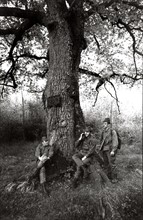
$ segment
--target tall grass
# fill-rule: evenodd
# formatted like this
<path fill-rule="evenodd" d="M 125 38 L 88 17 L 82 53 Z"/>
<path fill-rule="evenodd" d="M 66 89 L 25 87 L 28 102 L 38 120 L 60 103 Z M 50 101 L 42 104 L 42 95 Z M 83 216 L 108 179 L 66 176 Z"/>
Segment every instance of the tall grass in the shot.
<path fill-rule="evenodd" d="M 116 220 L 120 219 L 127 220 L 137 220 L 141 219 L 142 213 L 141 205 L 142 206 L 141 192 L 142 190 L 142 179 L 140 174 L 135 170 L 141 169 L 142 161 L 141 155 L 135 147 L 128 147 L 128 145 L 123 145 L 121 150 L 118 154 L 116 164 L 117 164 L 116 168 L 118 183 L 106 185 L 100 193 L 96 189 L 96 183 L 92 179 L 81 184 L 78 188 L 74 190 L 70 188 L 70 179 L 64 179 L 46 184 L 51 192 L 50 197 L 42 195 L 40 187 L 37 190 L 30 193 L 22 193 L 18 190 L 10 193 L 4 191 L 5 186 L 14 178 L 19 175 L 23 175 L 26 171 L 24 166 L 30 167 L 31 162 L 34 158 L 34 151 L 36 143 L 21 143 L 13 145 L 3 146 L 0 157 L 0 164 L 3 168 L 1 175 L 0 186 L 0 220 L 10 219 L 15 220 L 21 219 L 26 220 L 34 219 L 41 220 L 45 219 L 46 220 L 73 220 L 77 219 L 84 220 L 101 219 L 98 210 L 99 198 L 103 198 L 107 205 L 108 215 L 105 219 Z"/>

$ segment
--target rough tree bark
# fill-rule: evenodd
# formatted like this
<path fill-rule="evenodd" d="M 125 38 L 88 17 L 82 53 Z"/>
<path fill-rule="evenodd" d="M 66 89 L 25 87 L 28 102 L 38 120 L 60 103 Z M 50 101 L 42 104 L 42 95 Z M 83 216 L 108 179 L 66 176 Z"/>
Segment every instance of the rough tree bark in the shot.
<path fill-rule="evenodd" d="M 77 136 L 79 131 L 83 129 L 85 125 L 82 111 L 80 105 L 79 96 L 78 73 L 80 61 L 80 56 L 82 49 L 83 34 L 84 26 L 84 22 L 82 17 L 83 9 L 82 5 L 82 1 L 78 1 L 74 6 L 74 10 L 71 12 L 67 9 L 65 3 L 61 0 L 58 1 L 54 0 L 48 0 L 47 3 L 48 9 L 48 13 L 50 17 L 51 23 L 47 26 L 49 33 L 49 41 L 50 45 L 49 52 L 49 71 L 47 80 L 47 84 L 44 92 L 44 96 L 46 101 L 45 106 L 47 114 L 47 137 L 49 137 L 52 130 L 56 128 L 58 137 L 57 146 L 62 152 L 66 157 L 71 155 L 73 151 L 75 139 Z"/>

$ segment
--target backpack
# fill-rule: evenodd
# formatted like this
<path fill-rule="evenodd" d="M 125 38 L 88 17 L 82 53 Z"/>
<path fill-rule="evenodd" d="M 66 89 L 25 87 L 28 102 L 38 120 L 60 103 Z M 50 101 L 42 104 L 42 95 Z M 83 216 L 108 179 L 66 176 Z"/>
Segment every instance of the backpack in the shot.
<path fill-rule="evenodd" d="M 121 149 L 122 142 L 119 132 L 115 129 L 114 129 L 111 131 L 115 130 L 116 133 L 118 138 L 118 145 L 117 149 Z"/>

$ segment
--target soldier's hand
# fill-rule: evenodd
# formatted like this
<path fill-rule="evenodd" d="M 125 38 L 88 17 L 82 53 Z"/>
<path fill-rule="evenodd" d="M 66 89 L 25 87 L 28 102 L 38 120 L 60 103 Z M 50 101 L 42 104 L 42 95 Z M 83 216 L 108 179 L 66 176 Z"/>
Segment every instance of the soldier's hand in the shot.
<path fill-rule="evenodd" d="M 43 161 L 49 159 L 51 159 L 45 155 L 44 155 L 42 156 L 41 157 L 41 161 Z"/>
<path fill-rule="evenodd" d="M 82 159 L 83 162 L 87 157 L 85 155 Z"/>
<path fill-rule="evenodd" d="M 96 145 L 96 150 L 100 150 L 100 145 Z"/>
<path fill-rule="evenodd" d="M 41 157 L 39 157 L 38 158 L 41 162 Z"/>
<path fill-rule="evenodd" d="M 79 140 L 82 140 L 83 138 L 84 133 L 81 133 L 80 138 L 79 136 Z"/>
<path fill-rule="evenodd" d="M 111 151 L 110 155 L 113 156 L 115 155 L 114 151 Z"/>

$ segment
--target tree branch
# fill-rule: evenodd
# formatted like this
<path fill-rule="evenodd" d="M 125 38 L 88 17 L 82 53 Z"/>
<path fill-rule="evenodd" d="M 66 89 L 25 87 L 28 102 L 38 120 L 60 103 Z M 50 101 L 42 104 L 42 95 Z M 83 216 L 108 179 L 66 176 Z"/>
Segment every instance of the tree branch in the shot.
<path fill-rule="evenodd" d="M 10 76 L 13 83 L 13 87 L 14 89 L 18 87 L 17 86 L 14 75 L 13 76 L 13 72 L 15 69 L 15 62 L 16 61 L 12 60 L 12 64 L 8 71 L 7 72 L 5 77 L 4 82 L 5 83 L 8 77 L 8 74 Z"/>
<path fill-rule="evenodd" d="M 12 35 L 16 33 L 16 29 L 14 28 L 10 28 L 8 29 L 0 29 L 0 33 L 1 37 L 3 35 L 11 35 L 12 33 Z"/>
<path fill-rule="evenodd" d="M 47 56 L 42 56 L 40 57 L 34 54 L 27 53 L 23 53 L 25 54 L 22 54 L 18 56 L 16 56 L 17 59 L 22 58 L 24 57 L 38 60 L 42 60 L 43 59 L 48 60 Z"/>
<path fill-rule="evenodd" d="M 2 83 L 2 85 L 0 82 L 0 86 L 4 86 L 14 88 L 13 85 L 6 84 Z"/>
<path fill-rule="evenodd" d="M 4 16 L 6 17 L 8 16 L 13 17 L 11 16 L 18 18 L 22 18 L 27 19 L 31 21 L 36 24 L 37 23 L 38 23 L 47 27 L 48 20 L 48 18 L 49 20 L 48 15 L 41 11 L 35 10 L 26 9 L 26 10 L 14 7 L 0 7 L 0 16 Z M 51 21 L 48 22 L 51 23 Z"/>
<path fill-rule="evenodd" d="M 95 34 L 93 36 L 98 48 L 99 51 L 100 49 L 100 45 Z"/>
<path fill-rule="evenodd" d="M 0 7 L 0 16 L 12 16 L 20 18 L 24 18 L 32 20 L 35 19 L 37 20 L 37 15 L 39 18 L 39 13 L 42 13 L 38 11 L 39 12 L 32 10 L 28 10 L 30 9 L 24 10 L 19 8 L 9 7 Z M 43 13 L 42 14 L 43 16 Z"/>
<path fill-rule="evenodd" d="M 99 93 L 97 90 L 95 100 L 93 105 L 92 105 L 94 108 L 97 101 Z"/>
<path fill-rule="evenodd" d="M 85 69 L 79 68 L 79 72 L 82 74 L 84 74 L 97 77 L 97 78 L 101 78 L 101 76 L 99 74 Z"/>
<path fill-rule="evenodd" d="M 98 80 L 99 78 L 99 87 L 98 84 L 97 85 L 99 88 L 105 81 L 109 79 L 112 78 L 119 77 L 121 81 L 121 77 L 129 78 L 130 79 L 134 81 L 141 80 L 143 79 L 143 74 L 137 74 L 137 75 L 136 77 L 130 76 L 132 75 L 122 74 L 123 75 L 116 73 L 113 69 L 112 67 L 112 72 L 114 72 L 110 75 L 109 75 L 108 79 L 107 78 L 106 76 L 105 78 L 99 74 L 102 72 L 104 71 L 101 71 L 100 73 L 96 73 L 92 71 L 90 71 L 86 69 L 79 68 L 79 73 L 84 74 L 91 76 L 93 76 L 97 78 Z"/>
<path fill-rule="evenodd" d="M 17 44 L 18 41 L 22 40 L 22 38 L 26 30 L 30 29 L 35 23 L 35 22 L 28 20 L 27 20 L 23 22 L 17 31 L 16 31 L 14 40 L 9 53 L 9 57 L 12 57 L 12 54 L 14 49 Z"/>
<path fill-rule="evenodd" d="M 120 19 L 119 18 L 117 23 L 119 23 L 123 25 L 126 29 L 130 35 L 133 41 L 133 46 L 132 44 L 133 48 L 133 51 L 141 56 L 143 56 L 143 53 L 139 52 L 136 48 L 135 45 L 136 47 L 136 40 L 134 34 L 133 34 L 131 29 L 129 25 L 124 22 Z"/>
<path fill-rule="evenodd" d="M 117 101 L 116 102 L 118 109 L 119 115 L 120 113 L 120 111 L 119 102 L 116 89 L 113 83 L 108 80 L 107 79 L 108 84 L 109 82 L 113 88 L 115 93 L 115 97 L 112 95 L 106 87 L 105 83 L 104 86 L 106 90 L 111 96 L 113 98 Z"/>

